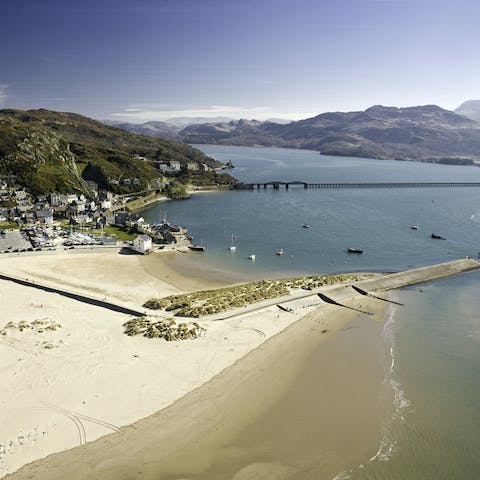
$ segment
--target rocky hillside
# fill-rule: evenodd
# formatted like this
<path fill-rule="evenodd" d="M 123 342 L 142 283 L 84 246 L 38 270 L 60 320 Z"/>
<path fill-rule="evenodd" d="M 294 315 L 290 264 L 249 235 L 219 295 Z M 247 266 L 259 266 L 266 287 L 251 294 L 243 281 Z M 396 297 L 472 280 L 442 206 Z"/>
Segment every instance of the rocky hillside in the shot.
<path fill-rule="evenodd" d="M 161 177 L 160 172 L 140 157 L 145 157 L 151 160 L 163 161 L 178 160 L 183 166 L 189 162 L 204 163 L 211 166 L 217 166 L 218 162 L 206 156 L 201 152 L 185 144 L 134 134 L 101 123 L 77 114 L 40 110 L 24 111 L 7 109 L 0 111 L 0 175 L 13 174 L 18 176 L 20 184 L 34 193 L 88 191 L 87 180 L 93 181 L 101 187 L 121 193 L 134 190 L 142 190 L 155 178 Z M 139 179 L 134 186 L 122 187 L 122 179 Z"/>
<path fill-rule="evenodd" d="M 434 105 L 405 108 L 374 106 L 364 111 L 344 113 L 324 113 L 312 118 L 282 125 L 276 123 L 240 120 L 235 122 L 211 124 L 191 125 L 180 132 L 181 139 L 189 143 L 208 143 L 228 145 L 258 145 L 310 149 L 317 150 L 323 154 L 387 159 L 410 160 L 447 163 L 470 164 L 474 161 L 480 161 L 480 123 Z"/>
<path fill-rule="evenodd" d="M 465 116 L 471 119 L 476 121 L 480 121 L 480 100 L 470 100 L 465 102 L 456 109 L 454 113 Z"/>

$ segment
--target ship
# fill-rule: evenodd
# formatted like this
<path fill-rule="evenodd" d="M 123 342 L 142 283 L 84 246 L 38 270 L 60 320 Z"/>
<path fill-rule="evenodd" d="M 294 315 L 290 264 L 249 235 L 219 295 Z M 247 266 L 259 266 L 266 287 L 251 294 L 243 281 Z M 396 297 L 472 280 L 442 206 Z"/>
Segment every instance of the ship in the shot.
<path fill-rule="evenodd" d="M 352 248 L 347 248 L 347 253 L 363 254 L 363 250 L 362 249 Z"/>

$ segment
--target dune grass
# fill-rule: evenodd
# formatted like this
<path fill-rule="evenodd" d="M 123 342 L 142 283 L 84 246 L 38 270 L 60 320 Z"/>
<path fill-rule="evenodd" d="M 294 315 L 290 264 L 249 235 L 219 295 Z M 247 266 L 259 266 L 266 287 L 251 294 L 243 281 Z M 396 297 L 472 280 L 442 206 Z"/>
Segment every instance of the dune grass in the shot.
<path fill-rule="evenodd" d="M 357 281 L 361 276 L 352 274 L 342 274 L 338 275 L 327 275 L 307 276 L 293 279 L 271 280 L 264 280 L 216 289 L 195 292 L 169 296 L 160 299 L 152 298 L 145 303 L 144 307 L 155 310 L 164 310 L 177 316 L 192 317 L 197 318 L 208 315 L 224 312 L 235 308 L 242 307 L 261 301 L 290 295 L 292 290 L 309 290 L 346 281 Z M 365 274 L 360 278 L 366 278 Z"/>

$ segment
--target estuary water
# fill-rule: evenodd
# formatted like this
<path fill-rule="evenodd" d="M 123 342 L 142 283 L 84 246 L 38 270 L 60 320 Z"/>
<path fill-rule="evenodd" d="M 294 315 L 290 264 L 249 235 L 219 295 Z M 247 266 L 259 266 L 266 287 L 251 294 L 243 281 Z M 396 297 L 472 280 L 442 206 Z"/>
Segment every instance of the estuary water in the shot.
<path fill-rule="evenodd" d="M 161 221 L 166 210 L 168 220 L 187 226 L 197 241 L 206 244 L 205 261 L 232 270 L 273 277 L 310 273 L 370 270 L 393 271 L 477 254 L 480 249 L 480 188 L 436 188 L 353 190 L 292 189 L 288 190 L 236 191 L 196 195 L 189 201 L 171 201 L 151 207 L 142 213 L 149 222 Z M 385 355 L 382 359 L 385 376 L 382 395 L 389 400 L 383 415 L 383 429 L 377 453 L 354 467 L 338 473 L 335 480 L 421 480 L 480 479 L 480 295 L 480 271 L 392 292 L 393 298 L 404 304 L 387 310 L 382 333 Z M 480 168 L 322 156 L 315 152 L 265 148 L 199 146 L 205 153 L 223 161 L 231 160 L 235 166 L 231 173 L 242 181 L 373 182 L 428 181 L 480 181 Z M 364 249 L 363 255 L 349 255 L 344 250 L 349 247 Z M 446 240 L 431 240 L 431 232 L 441 234 Z M 237 252 L 229 252 L 232 233 Z M 274 254 L 280 247 L 285 252 L 281 257 Z M 253 252 L 256 256 L 256 262 L 246 259 Z M 312 228 L 301 228 L 307 222 Z M 419 230 L 409 228 L 415 223 Z"/>
<path fill-rule="evenodd" d="M 480 188 L 348 189 L 304 189 L 300 187 L 280 190 L 231 191 L 199 194 L 187 201 L 171 201 L 157 204 L 142 213 L 149 222 L 160 222 L 166 211 L 167 219 L 187 227 L 197 242 L 206 246 L 205 257 L 233 270 L 273 274 L 333 272 L 359 270 L 394 270 L 444 261 L 466 256 L 476 256 L 480 246 Z M 236 167 L 230 172 L 241 181 L 301 180 L 310 182 L 403 181 L 480 181 L 480 168 L 322 156 L 316 152 L 284 149 L 211 146 L 199 146 L 206 154 L 223 161 L 231 160 Z M 346 248 L 363 248 L 363 255 L 346 254 Z M 445 236 L 448 240 L 434 240 L 430 238 L 432 232 Z M 233 234 L 237 252 L 228 251 Z M 256 255 L 255 263 L 247 260 L 251 253 Z M 413 223 L 419 225 L 419 231 L 410 228 Z M 285 253 L 281 256 L 274 255 L 280 248 Z M 306 223 L 312 228 L 301 228 Z"/>

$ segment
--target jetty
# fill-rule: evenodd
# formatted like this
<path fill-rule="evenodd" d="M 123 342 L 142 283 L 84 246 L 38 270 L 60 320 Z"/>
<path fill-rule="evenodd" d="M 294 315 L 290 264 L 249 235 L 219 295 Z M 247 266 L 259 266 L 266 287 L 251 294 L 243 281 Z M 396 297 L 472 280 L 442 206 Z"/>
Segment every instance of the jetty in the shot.
<path fill-rule="evenodd" d="M 394 273 L 378 274 L 371 278 L 352 283 L 344 283 L 337 285 L 328 286 L 262 301 L 226 312 L 205 316 L 204 319 L 213 320 L 224 320 L 251 313 L 272 306 L 276 306 L 283 310 L 288 311 L 324 303 L 329 303 L 342 307 L 353 308 L 344 304 L 344 303 L 366 294 L 374 298 L 373 292 L 386 291 L 480 269 L 480 262 L 471 257 Z M 9 281 L 24 286 L 38 289 L 63 296 L 74 300 L 132 316 L 142 316 L 146 314 L 146 310 L 142 307 L 137 308 L 118 299 L 108 299 L 87 291 L 82 290 L 67 289 L 59 284 L 19 277 L 11 274 L 0 273 L 0 281 Z M 385 301 L 387 299 L 376 297 L 377 300 Z"/>
<path fill-rule="evenodd" d="M 372 189 L 379 188 L 388 189 L 411 188 L 446 188 L 469 187 L 480 187 L 480 182 L 372 182 L 338 183 L 312 183 L 301 181 L 272 181 L 268 182 L 240 183 L 234 185 L 233 189 L 243 190 L 268 189 L 278 190 L 283 189 L 288 190 L 293 187 L 299 187 L 305 189 Z"/>
<path fill-rule="evenodd" d="M 374 299 L 374 293 L 386 291 L 427 282 L 480 269 L 480 262 L 472 258 L 465 258 L 456 260 L 417 268 L 393 273 L 380 274 L 371 278 L 352 283 L 351 282 L 314 289 L 309 291 L 267 300 L 229 311 L 203 317 L 210 320 L 225 320 L 243 315 L 250 314 L 267 307 L 276 306 L 285 311 L 290 311 L 315 305 L 320 306 L 326 303 L 334 304 L 340 307 L 346 307 L 345 303 L 359 298 L 367 293 Z M 385 301 L 385 299 L 377 297 L 378 301 Z M 352 288 L 354 285 L 358 289 Z"/>

